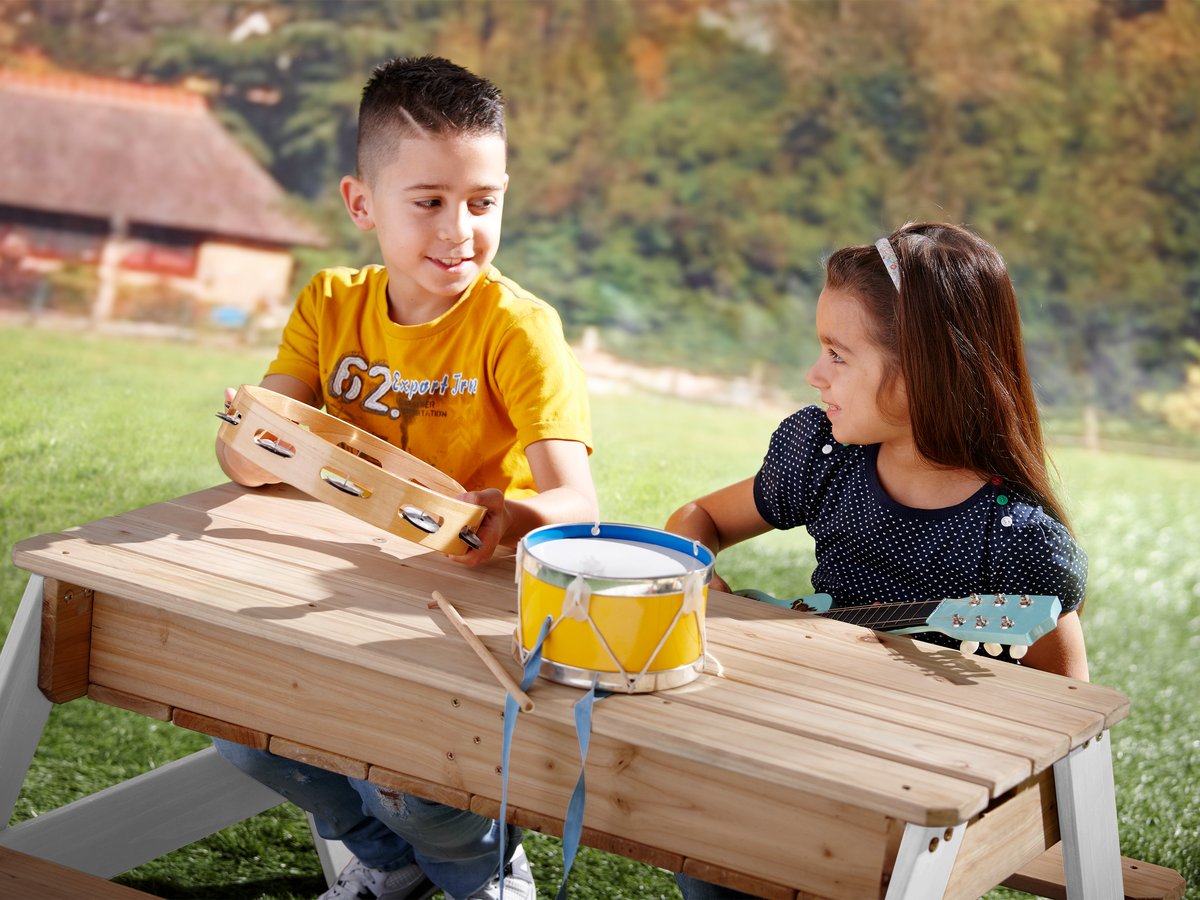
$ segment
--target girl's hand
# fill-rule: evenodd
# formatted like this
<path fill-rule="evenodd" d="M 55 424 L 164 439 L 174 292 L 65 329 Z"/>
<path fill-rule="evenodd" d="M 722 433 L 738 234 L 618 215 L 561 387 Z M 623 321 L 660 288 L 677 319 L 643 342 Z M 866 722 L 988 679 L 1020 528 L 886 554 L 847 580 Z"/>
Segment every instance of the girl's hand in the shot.
<path fill-rule="evenodd" d="M 718 575 L 714 569 L 709 585 L 710 590 L 715 590 L 728 593 L 732 593 L 732 590 L 722 577 Z"/>
<path fill-rule="evenodd" d="M 456 562 L 469 567 L 481 565 L 491 559 L 498 545 L 511 526 L 512 514 L 501 491 L 493 488 L 464 493 L 456 498 L 465 502 L 485 507 L 487 511 L 475 532 L 482 545 L 477 549 L 469 549 L 466 554 L 448 557 Z"/>

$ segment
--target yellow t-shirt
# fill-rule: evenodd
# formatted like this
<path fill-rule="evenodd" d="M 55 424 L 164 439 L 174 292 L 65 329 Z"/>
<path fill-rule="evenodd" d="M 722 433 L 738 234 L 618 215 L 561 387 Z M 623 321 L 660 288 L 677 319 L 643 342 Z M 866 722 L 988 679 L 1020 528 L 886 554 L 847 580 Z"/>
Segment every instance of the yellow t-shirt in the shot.
<path fill-rule="evenodd" d="M 400 326 L 389 319 L 386 295 L 387 271 L 380 265 L 361 269 L 335 268 L 320 271 L 300 294 L 267 374 L 288 374 L 309 385 L 331 413 L 431 464 L 471 490 L 494 487 L 515 498 L 537 492 L 523 447 L 542 439 L 578 440 L 591 450 L 590 417 L 584 374 L 565 340 L 557 311 L 490 267 L 445 314 L 430 322 L 412 326 Z"/>

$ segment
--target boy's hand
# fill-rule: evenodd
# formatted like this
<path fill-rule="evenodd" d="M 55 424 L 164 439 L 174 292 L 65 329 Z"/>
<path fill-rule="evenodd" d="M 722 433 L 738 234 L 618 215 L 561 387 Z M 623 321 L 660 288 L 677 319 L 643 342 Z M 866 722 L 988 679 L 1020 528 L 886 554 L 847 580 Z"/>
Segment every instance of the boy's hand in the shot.
<path fill-rule="evenodd" d="M 231 449 L 218 439 L 216 449 L 218 462 L 225 474 L 233 481 L 246 487 L 256 487 L 261 485 L 278 483 L 279 479 L 250 461 L 243 455 Z M 226 388 L 224 404 L 227 410 L 231 405 L 236 393 L 235 388 Z"/>
<path fill-rule="evenodd" d="M 490 488 L 480 491 L 463 493 L 456 498 L 465 502 L 485 507 L 487 511 L 475 533 L 482 544 L 478 549 L 469 549 L 467 553 L 449 558 L 471 568 L 480 565 L 491 559 L 497 547 L 508 531 L 512 522 L 512 512 L 508 509 L 503 493 L 496 489 Z"/>

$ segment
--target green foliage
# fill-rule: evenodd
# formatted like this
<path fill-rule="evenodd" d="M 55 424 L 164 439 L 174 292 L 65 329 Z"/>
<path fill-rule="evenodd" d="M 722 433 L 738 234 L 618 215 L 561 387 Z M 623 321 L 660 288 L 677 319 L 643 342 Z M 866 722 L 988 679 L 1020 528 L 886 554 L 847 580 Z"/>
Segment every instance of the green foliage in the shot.
<path fill-rule="evenodd" d="M 1200 342 L 1188 341 L 1184 347 L 1197 361 L 1187 366 L 1185 383 L 1180 390 L 1161 394 L 1147 394 L 1139 398 L 1143 408 L 1161 417 L 1173 428 L 1200 434 Z"/>
<path fill-rule="evenodd" d="M 1132 714 L 1112 732 L 1122 853 L 1177 869 L 1189 880 L 1188 900 L 1200 900 L 1200 809 L 1194 801 L 1200 782 L 1200 716 L 1194 698 L 1200 674 L 1200 562 L 1193 549 L 1200 519 L 1193 500 L 1200 488 L 1200 463 L 1063 450 L 1057 456 L 1074 525 L 1091 561 L 1085 627 L 1093 679 L 1129 695 Z M 14 542 L 200 489 L 222 480 L 211 450 L 223 387 L 258 379 L 267 361 L 263 353 L 0 327 L 0 388 L 8 399 L 0 423 L 0 539 L 6 555 Z M 776 421 L 774 416 L 643 395 L 599 395 L 593 401 L 596 447 L 592 462 L 605 519 L 659 525 L 683 502 L 754 473 Z M 312 898 L 324 888 L 304 817 L 285 805 L 125 874 L 120 880 L 163 897 L 284 899 Z M 13 819 L 23 820 L 203 747 L 203 736 L 81 699 L 54 708 Z M 759 587 L 781 596 L 807 592 L 814 563 L 811 541 L 805 534 L 776 532 L 721 553 L 720 571 L 735 587 Z M 571 896 L 579 900 L 679 898 L 669 874 L 584 847 L 571 877 Z M 543 895 L 549 896 L 562 873 L 559 841 L 533 833 L 526 842 Z M 26 575 L 10 566 L 0 569 L 0 639 L 8 630 Z M 47 362 L 53 360 L 66 377 L 47 381 Z M 996 890 L 989 900 L 1023 895 Z"/>
<path fill-rule="evenodd" d="M 395 54 L 439 53 L 493 78 L 508 96 L 512 178 L 500 267 L 562 310 L 569 330 L 595 325 L 613 346 L 654 361 L 744 373 L 753 359 L 784 379 L 799 380 L 812 325 L 806 313 L 822 283 L 821 257 L 842 244 L 867 242 L 912 218 L 967 222 L 1000 247 L 1010 264 L 1033 339 L 1030 348 L 1046 402 L 1067 406 L 1095 403 L 1129 413 L 1141 391 L 1179 384 L 1187 358 L 1180 340 L 1200 337 L 1200 146 L 1200 5 L 1176 1 L 1144 11 L 1105 0 L 950 4 L 937 0 L 900 4 L 821 2 L 745 4 L 736 0 L 616 0 L 601 3 L 483 0 L 266 3 L 45 4 L 26 0 L 12 40 L 40 47 L 64 65 L 168 82 L 188 77 L 208 80 L 216 110 L 287 188 L 308 199 L 334 241 L 324 256 L 355 265 L 374 259 L 372 244 L 348 226 L 335 200 L 338 176 L 353 169 L 357 93 L 374 65 Z M 273 31 L 234 43 L 229 33 L 250 12 L 266 13 Z"/>

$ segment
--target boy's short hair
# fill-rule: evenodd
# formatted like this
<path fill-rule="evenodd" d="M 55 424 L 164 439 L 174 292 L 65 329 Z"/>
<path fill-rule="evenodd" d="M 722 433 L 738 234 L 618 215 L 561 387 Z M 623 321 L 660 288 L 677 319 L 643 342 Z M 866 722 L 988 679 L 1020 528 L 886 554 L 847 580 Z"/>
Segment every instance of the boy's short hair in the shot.
<path fill-rule="evenodd" d="M 504 103 L 500 90 L 491 82 L 444 58 L 425 56 L 396 58 L 376 68 L 364 88 L 359 109 L 356 165 L 360 178 L 371 179 L 401 139 L 415 135 L 492 134 L 506 138 Z"/>

